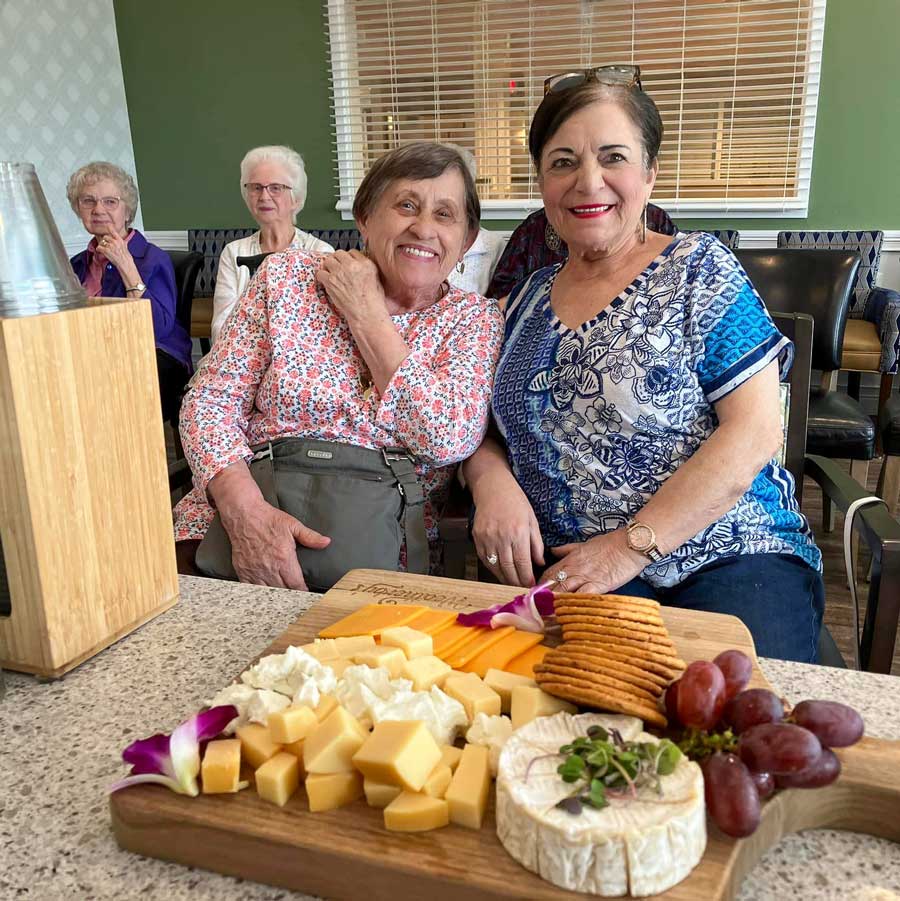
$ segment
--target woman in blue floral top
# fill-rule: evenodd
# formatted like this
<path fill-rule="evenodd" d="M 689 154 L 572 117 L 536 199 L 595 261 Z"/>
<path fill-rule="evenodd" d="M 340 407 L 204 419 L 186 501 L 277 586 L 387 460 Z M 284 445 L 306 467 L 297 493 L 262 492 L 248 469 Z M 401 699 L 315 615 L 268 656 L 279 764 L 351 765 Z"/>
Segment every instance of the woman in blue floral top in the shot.
<path fill-rule="evenodd" d="M 664 235 L 646 229 L 644 212 L 656 180 L 662 125 L 655 103 L 641 89 L 637 71 L 619 66 L 548 79 L 547 92 L 533 119 L 529 143 L 548 220 L 570 249 L 567 261 L 537 271 L 508 294 L 504 345 L 495 382 L 493 410 L 499 434 L 488 438 L 464 468 L 476 507 L 473 535 L 480 558 L 506 583 L 533 585 L 536 570 L 568 591 L 609 592 L 655 597 L 664 604 L 734 614 L 748 625 L 760 655 L 814 662 L 824 603 L 820 553 L 796 502 L 792 477 L 776 460 L 783 437 L 779 406 L 779 370 L 789 368 L 793 346 L 776 329 L 744 271 L 730 251 L 707 233 Z"/>

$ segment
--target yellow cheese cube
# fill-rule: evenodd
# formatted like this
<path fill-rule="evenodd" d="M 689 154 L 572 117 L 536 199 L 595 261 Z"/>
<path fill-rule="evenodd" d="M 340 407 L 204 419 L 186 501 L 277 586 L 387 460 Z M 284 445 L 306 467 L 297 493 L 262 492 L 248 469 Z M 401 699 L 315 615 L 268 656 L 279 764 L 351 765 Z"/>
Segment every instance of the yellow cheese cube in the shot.
<path fill-rule="evenodd" d="M 443 827 L 449 823 L 449 809 L 446 801 L 426 795 L 410 792 L 402 792 L 384 811 L 384 827 L 390 831 L 409 832 L 421 832 Z"/>
<path fill-rule="evenodd" d="M 338 701 L 332 695 L 322 695 L 319 704 L 315 709 L 315 713 L 320 723 L 332 712 L 338 707 Z"/>
<path fill-rule="evenodd" d="M 353 757 L 353 764 L 367 778 L 377 782 L 395 784 L 411 791 L 419 791 L 441 757 L 441 750 L 424 723 L 420 721 L 384 721 L 377 724 L 371 734 Z"/>
<path fill-rule="evenodd" d="M 501 698 L 501 712 L 509 714 L 511 707 L 511 693 L 513 688 L 518 685 L 537 687 L 537 683 L 529 677 L 492 668 L 487 671 L 484 678 L 484 683 L 498 693 Z"/>
<path fill-rule="evenodd" d="M 452 773 L 457 767 L 462 754 L 462 749 L 452 745 L 444 745 L 442 748 L 442 755 L 440 763 L 449 767 Z"/>
<path fill-rule="evenodd" d="M 452 672 L 451 667 L 435 655 L 417 657 L 406 661 L 401 668 L 401 677 L 413 681 L 413 691 L 429 691 L 433 685 L 439 685 L 448 674 Z"/>
<path fill-rule="evenodd" d="M 335 639 L 335 646 L 340 657 L 351 659 L 355 653 L 373 649 L 377 646 L 373 635 L 360 635 L 351 637 L 342 637 Z"/>
<path fill-rule="evenodd" d="M 334 639 L 316 639 L 315 641 L 301 646 L 301 649 L 323 663 L 336 659 L 340 656 Z"/>
<path fill-rule="evenodd" d="M 305 778 L 306 774 L 305 768 L 303 762 L 303 752 L 304 740 L 302 739 L 295 742 L 285 744 L 282 750 L 297 757 L 299 764 L 299 775 L 301 780 Z"/>
<path fill-rule="evenodd" d="M 327 774 L 353 770 L 352 757 L 364 743 L 368 734 L 354 717 L 342 707 L 338 706 L 304 740 L 303 759 L 306 772 L 310 774 Z"/>
<path fill-rule="evenodd" d="M 449 766 L 441 763 L 438 763 L 429 775 L 422 787 L 422 793 L 437 798 L 444 798 L 447 789 L 452 779 L 452 772 Z"/>
<path fill-rule="evenodd" d="M 433 643 L 432 638 L 429 634 L 407 626 L 399 626 L 386 629 L 381 634 L 381 646 L 391 646 L 400 648 L 408 659 L 411 659 L 433 655 Z"/>
<path fill-rule="evenodd" d="M 548 694 L 536 686 L 519 685 L 512 688 L 511 697 L 510 713 L 513 729 L 517 729 L 538 717 L 552 715 L 561 711 L 572 713 L 577 713 L 577 706 Z"/>
<path fill-rule="evenodd" d="M 398 786 L 376 782 L 369 779 L 364 779 L 363 785 L 367 803 L 370 807 L 379 808 L 386 808 L 403 790 Z"/>
<path fill-rule="evenodd" d="M 225 739 L 209 742 L 205 750 L 201 767 L 202 790 L 204 794 L 225 793 L 237 792 L 240 778 L 241 743 L 240 739 Z"/>
<path fill-rule="evenodd" d="M 386 668 L 389 672 L 391 680 L 400 677 L 402 666 L 407 661 L 402 649 L 395 647 L 378 647 L 353 654 L 351 659 L 357 664 L 363 664 L 373 668 L 382 667 Z"/>
<path fill-rule="evenodd" d="M 357 770 L 325 774 L 312 774 L 307 777 L 305 784 L 309 802 L 309 811 L 318 812 L 337 808 L 353 802 L 363 796 L 363 777 Z"/>
<path fill-rule="evenodd" d="M 443 691 L 463 704 L 470 725 L 478 713 L 484 713 L 488 715 L 499 715 L 501 711 L 501 699 L 498 693 L 485 685 L 483 681 L 477 675 L 470 673 L 448 676 L 443 684 Z"/>
<path fill-rule="evenodd" d="M 260 798 L 283 807 L 299 786 L 299 769 L 297 756 L 282 751 L 278 753 L 256 770 L 255 777 L 256 790 Z"/>
<path fill-rule="evenodd" d="M 255 769 L 259 767 L 281 750 L 281 744 L 274 741 L 267 727 L 257 723 L 250 723 L 237 728 L 235 736 L 240 740 L 243 758 L 249 765 Z"/>
<path fill-rule="evenodd" d="M 489 748 L 481 745 L 467 744 L 463 749 L 460 761 L 445 794 L 445 799 L 449 806 L 450 821 L 458 825 L 474 829 L 480 829 L 485 814 L 491 781 L 489 755 Z"/>
<path fill-rule="evenodd" d="M 345 658 L 337 658 L 326 661 L 325 665 L 329 666 L 333 671 L 336 677 L 340 678 L 348 667 L 355 665 L 352 660 Z"/>
<path fill-rule="evenodd" d="M 314 711 L 305 705 L 287 708 L 269 715 L 267 723 L 270 734 L 273 740 L 282 744 L 292 743 L 304 739 L 317 727 L 319 722 Z"/>

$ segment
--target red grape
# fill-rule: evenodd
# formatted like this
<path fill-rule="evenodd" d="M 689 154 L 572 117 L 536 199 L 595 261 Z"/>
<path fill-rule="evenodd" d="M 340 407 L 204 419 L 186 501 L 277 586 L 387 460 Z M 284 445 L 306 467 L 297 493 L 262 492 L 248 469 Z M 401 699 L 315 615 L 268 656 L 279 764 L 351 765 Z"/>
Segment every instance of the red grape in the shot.
<path fill-rule="evenodd" d="M 752 664 L 748 656 L 741 651 L 732 649 L 723 652 L 716 656 L 713 661 L 721 670 L 725 679 L 725 693 L 726 701 L 733 697 L 747 685 L 752 673 Z"/>
<path fill-rule="evenodd" d="M 782 702 L 774 693 L 766 689 L 756 689 L 744 690 L 734 696 L 725 706 L 723 713 L 723 718 L 736 734 L 740 734 L 753 726 L 764 723 L 780 722 L 784 715 Z"/>
<path fill-rule="evenodd" d="M 669 685 L 665 693 L 665 707 L 667 717 L 672 724 L 679 722 L 677 707 L 677 699 L 680 680 L 676 680 Z"/>
<path fill-rule="evenodd" d="M 757 789 L 760 800 L 765 800 L 772 796 L 776 788 L 776 780 L 771 773 L 763 772 L 758 773 L 751 771 L 751 777 Z"/>
<path fill-rule="evenodd" d="M 792 717 L 796 723 L 816 735 L 825 747 L 844 747 L 854 744 L 862 737 L 864 730 L 864 723 L 861 716 L 852 708 L 839 702 L 810 700 L 799 703 L 793 710 Z"/>
<path fill-rule="evenodd" d="M 776 775 L 776 783 L 779 788 L 816 788 L 828 785 L 837 779 L 841 771 L 841 762 L 831 749 L 823 748 L 819 757 L 809 766 L 799 772 Z"/>
<path fill-rule="evenodd" d="M 708 812 L 718 827 L 728 835 L 735 837 L 747 836 L 754 832 L 760 822 L 760 802 L 758 790 L 747 768 L 735 754 L 716 752 L 704 764 L 705 798 Z"/>
<path fill-rule="evenodd" d="M 725 682 L 722 672 L 715 664 L 705 661 L 695 661 L 688 666 L 681 678 L 677 693 L 677 709 L 678 717 L 684 726 L 705 730 L 710 729 L 718 722 L 724 702 Z"/>
<path fill-rule="evenodd" d="M 817 737 L 802 727 L 785 723 L 764 723 L 752 727 L 741 734 L 739 746 L 740 757 L 750 769 L 759 772 L 769 772 L 775 775 L 797 772 L 806 768 L 816 761 L 822 750 L 821 745 Z"/>

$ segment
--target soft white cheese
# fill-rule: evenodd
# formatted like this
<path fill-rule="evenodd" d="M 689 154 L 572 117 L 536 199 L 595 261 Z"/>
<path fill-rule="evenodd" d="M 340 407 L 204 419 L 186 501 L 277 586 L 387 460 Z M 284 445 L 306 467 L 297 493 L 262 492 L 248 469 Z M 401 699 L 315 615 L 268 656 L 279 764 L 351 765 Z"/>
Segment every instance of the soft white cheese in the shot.
<path fill-rule="evenodd" d="M 585 806 L 578 816 L 557 808 L 555 804 L 573 791 L 555 772 L 562 759 L 557 750 L 595 724 L 618 729 L 625 740 L 656 741 L 655 737 L 642 731 L 640 719 L 610 715 L 561 713 L 535 720 L 513 733 L 501 752 L 497 781 L 497 832 L 503 846 L 520 864 L 561 888 L 608 896 L 623 895 L 643 896 L 663 892 L 685 878 L 702 857 L 706 844 L 706 824 L 702 774 L 696 764 L 682 757 L 672 775 L 661 777 L 662 797 L 650 786 L 642 787 L 636 799 L 612 799 L 608 807 L 598 810 Z"/>
<path fill-rule="evenodd" d="M 266 726 L 269 714 L 282 710 L 290 705 L 290 699 L 283 694 L 265 689 L 255 690 L 247 705 L 246 716 L 248 721 L 258 723 Z"/>
<path fill-rule="evenodd" d="M 221 690 L 211 699 L 205 702 L 206 706 L 211 707 L 233 705 L 238 709 L 238 715 L 222 730 L 226 734 L 233 734 L 238 727 L 247 723 L 247 707 L 256 690 L 247 684 L 235 683 Z"/>
<path fill-rule="evenodd" d="M 423 722 L 439 744 L 452 744 L 459 729 L 468 723 L 463 705 L 447 695 L 437 687 L 433 687 L 429 692 L 415 692 L 408 689 L 395 691 L 387 700 L 376 698 L 371 701 L 370 714 L 374 723 L 386 720 L 419 720 Z"/>
<path fill-rule="evenodd" d="M 241 675 L 242 682 L 258 689 L 265 689 L 279 692 L 290 698 L 294 697 L 301 687 L 308 681 L 313 681 L 320 693 L 328 694 L 334 692 L 337 680 L 332 669 L 324 665 L 299 647 L 289 645 L 284 654 L 266 655 L 252 667 Z"/>
<path fill-rule="evenodd" d="M 507 716 L 489 715 L 482 712 L 477 714 L 471 726 L 466 733 L 466 742 L 488 746 L 490 753 L 490 763 L 492 774 L 496 778 L 501 750 L 513 731 L 511 719 Z"/>
<path fill-rule="evenodd" d="M 405 679 L 391 680 L 389 671 L 384 667 L 370 667 L 363 664 L 349 667 L 345 670 L 335 689 L 335 695 L 340 704 L 355 717 L 368 716 L 375 721 L 372 712 L 372 703 L 376 700 L 389 700 L 396 692 L 409 691 L 413 683 Z"/>

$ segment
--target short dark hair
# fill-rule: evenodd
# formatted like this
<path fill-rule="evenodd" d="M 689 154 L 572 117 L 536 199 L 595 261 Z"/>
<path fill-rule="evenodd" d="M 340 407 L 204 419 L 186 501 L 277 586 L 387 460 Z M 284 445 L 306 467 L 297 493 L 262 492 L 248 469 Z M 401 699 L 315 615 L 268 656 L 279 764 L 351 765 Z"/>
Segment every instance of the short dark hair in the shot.
<path fill-rule="evenodd" d="M 588 81 L 583 84 L 559 93 L 550 92 L 545 96 L 534 114 L 529 133 L 529 151 L 535 166 L 539 171 L 542 152 L 547 143 L 569 117 L 592 103 L 607 101 L 617 103 L 628 116 L 641 135 L 645 168 L 649 167 L 657 158 L 663 135 L 663 126 L 659 110 L 650 96 L 640 88 L 603 84 L 593 81 Z"/>
<path fill-rule="evenodd" d="M 404 145 L 388 152 L 376 160 L 363 179 L 355 195 L 352 212 L 356 220 L 366 220 L 369 216 L 390 184 L 398 179 L 420 180 L 438 178 L 449 168 L 457 168 L 463 180 L 465 193 L 465 212 L 469 232 L 476 231 L 480 228 L 481 208 L 474 179 L 464 159 L 456 149 L 436 142 L 422 141 Z"/>

